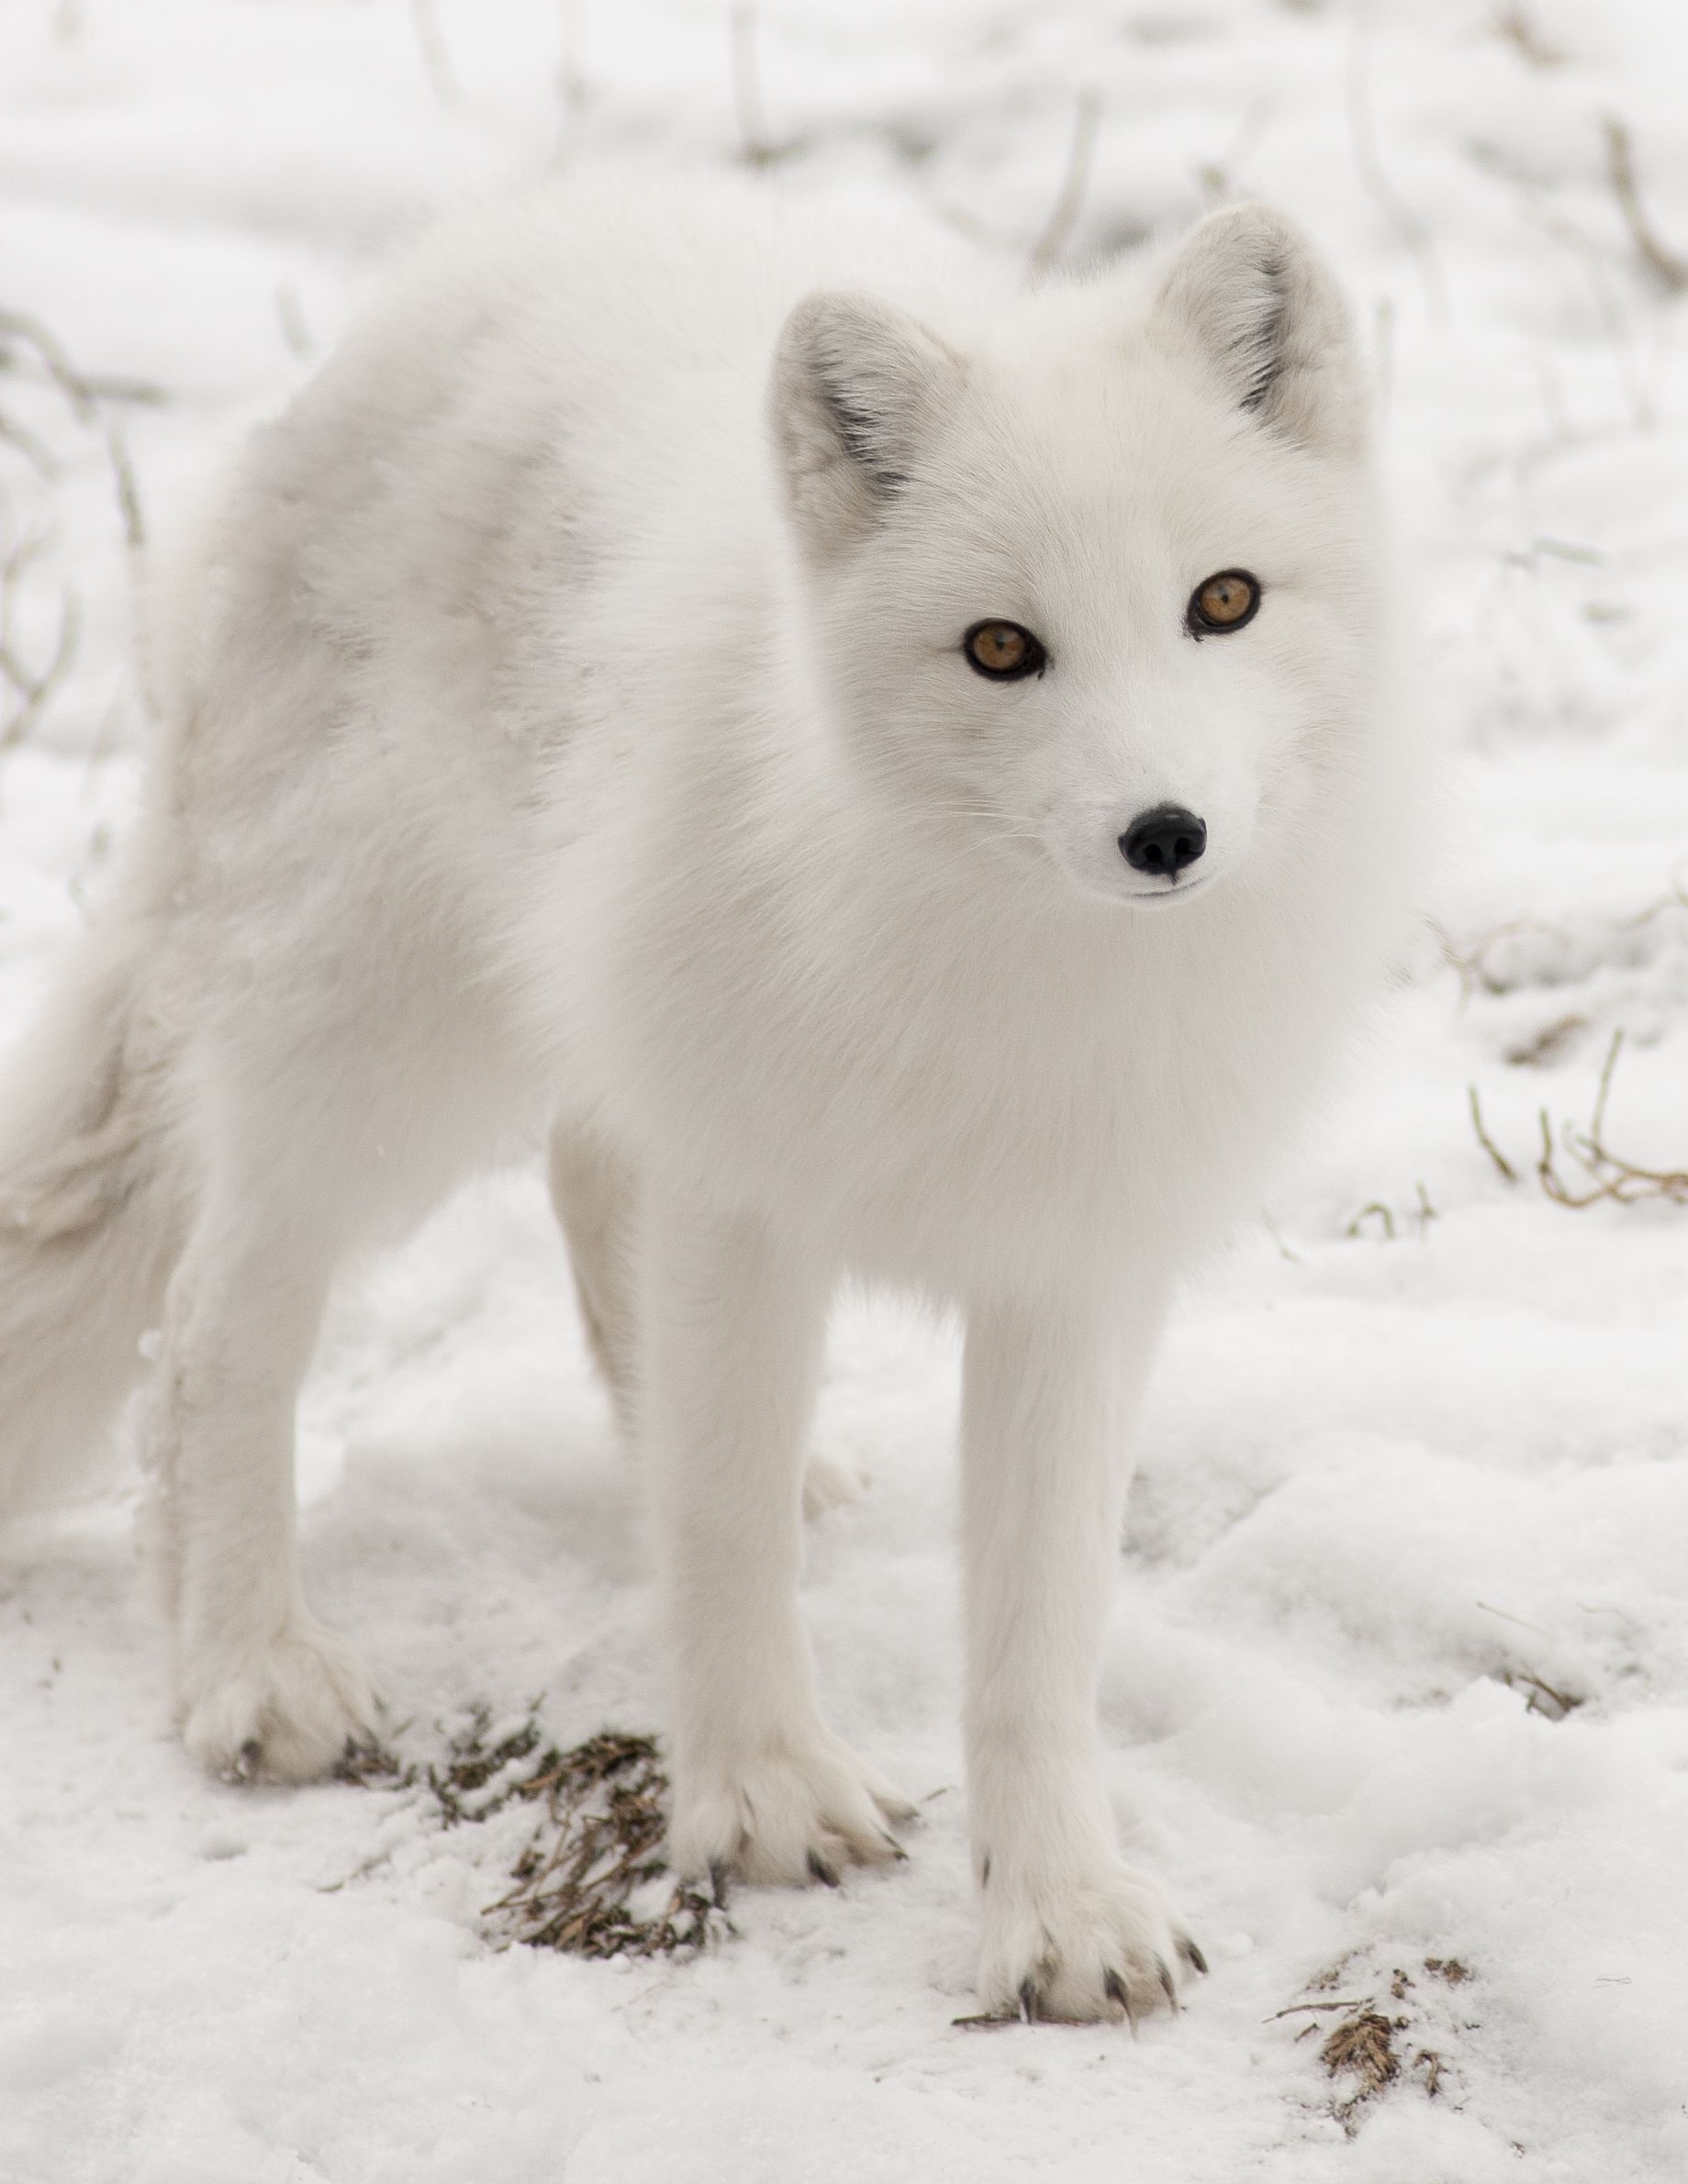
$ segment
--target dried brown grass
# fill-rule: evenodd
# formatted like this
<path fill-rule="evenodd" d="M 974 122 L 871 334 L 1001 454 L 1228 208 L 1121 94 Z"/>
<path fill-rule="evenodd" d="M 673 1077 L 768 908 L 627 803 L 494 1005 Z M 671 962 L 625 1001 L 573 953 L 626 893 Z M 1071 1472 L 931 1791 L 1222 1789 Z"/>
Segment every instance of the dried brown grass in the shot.
<path fill-rule="evenodd" d="M 1322 1998 L 1300 2001 L 1275 2013 L 1275 2020 L 1306 2014 L 1312 2021 L 1295 2035 L 1299 2041 L 1322 2029 L 1320 2019 L 1330 2013 L 1341 2013 L 1325 2034 L 1318 2053 L 1329 2077 L 1336 2082 L 1329 2112 L 1350 2136 L 1357 2134 L 1364 2107 L 1415 2073 L 1426 2098 L 1438 2098 L 1448 2067 L 1442 2049 L 1428 2045 L 1429 2038 L 1447 2039 L 1445 2029 L 1431 2034 L 1425 2019 L 1425 1979 L 1445 1988 L 1459 1988 L 1472 1979 L 1468 1967 L 1459 1959 L 1427 1956 L 1421 1960 L 1423 1979 L 1398 1967 L 1391 1972 L 1384 1993 L 1324 2000 L 1325 1990 L 1339 1982 L 1347 1984 L 1353 1959 L 1343 1959 L 1309 1982 L 1308 1992 Z M 1451 2022 L 1447 2007 L 1431 2004 L 1432 2014 Z"/>
<path fill-rule="evenodd" d="M 0 307 L 0 377 L 23 388 L 48 387 L 63 399 L 78 427 L 98 435 L 111 475 L 126 547 L 133 565 L 145 547 L 146 529 L 136 477 L 122 429 L 110 412 L 115 406 L 155 406 L 164 401 L 163 390 L 141 380 L 86 373 L 79 368 L 50 327 L 27 313 Z M 82 610 L 78 595 L 67 586 L 60 596 L 56 636 L 45 657 L 28 657 L 17 633 L 20 599 L 49 540 L 41 530 L 15 531 L 8 518 L 0 544 L 0 753 L 27 740 L 68 681 L 75 664 Z M 61 467 L 42 436 L 10 414 L 0 413 L 0 443 L 17 451 L 44 481 L 55 477 Z"/>
<path fill-rule="evenodd" d="M 654 1738 L 607 1729 L 565 1751 L 546 1741 L 536 1716 L 495 1729 L 489 1709 L 480 1708 L 439 1760 L 405 1764 L 382 1745 L 354 1747 L 338 1772 L 345 1781 L 418 1793 L 442 1829 L 480 1824 L 517 1804 L 534 1808 L 534 1824 L 509 1870 L 510 1887 L 483 1909 L 484 1932 L 499 1948 L 517 1944 L 596 1958 L 666 1956 L 696 1953 L 729 1930 L 718 1896 L 669 1877 L 664 1846 L 665 1780 Z"/>
<path fill-rule="evenodd" d="M 1556 1136 L 1547 1108 L 1538 1110 L 1539 1143 L 1533 1168 L 1542 1191 L 1550 1200 L 1570 1209 L 1583 1209 L 1605 1200 L 1627 1206 L 1648 1198 L 1688 1206 L 1688 1168 L 1650 1167 L 1615 1151 L 1605 1138 L 1606 1108 L 1625 1034 L 1621 1028 L 1613 1034 L 1603 1066 L 1591 1120 L 1585 1130 L 1566 1122 Z M 1486 1128 L 1476 1086 L 1469 1086 L 1468 1097 L 1474 1134 L 1498 1173 L 1511 1186 L 1522 1181 L 1520 1170 L 1503 1152 Z"/>

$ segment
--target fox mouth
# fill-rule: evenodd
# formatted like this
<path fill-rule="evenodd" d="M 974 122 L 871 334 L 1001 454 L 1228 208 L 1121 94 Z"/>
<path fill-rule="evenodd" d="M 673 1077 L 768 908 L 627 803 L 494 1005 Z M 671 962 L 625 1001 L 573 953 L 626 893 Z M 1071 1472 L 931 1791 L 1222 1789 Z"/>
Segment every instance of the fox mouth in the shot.
<path fill-rule="evenodd" d="M 1158 908 L 1185 901 L 1205 891 L 1212 882 L 1213 875 L 1202 874 L 1124 891 L 1119 898 L 1135 906 Z"/>

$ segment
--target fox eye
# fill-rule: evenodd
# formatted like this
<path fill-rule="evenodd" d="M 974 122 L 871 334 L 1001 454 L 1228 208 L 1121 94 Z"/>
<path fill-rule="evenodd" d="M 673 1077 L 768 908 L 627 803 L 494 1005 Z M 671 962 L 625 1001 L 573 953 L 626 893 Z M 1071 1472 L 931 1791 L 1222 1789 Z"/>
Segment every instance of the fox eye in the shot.
<path fill-rule="evenodd" d="M 965 635 L 963 649 L 969 664 L 980 674 L 993 680 L 1018 679 L 1042 671 L 1046 663 L 1046 653 L 1040 641 L 1023 627 L 1006 620 L 991 619 L 973 625 Z"/>
<path fill-rule="evenodd" d="M 1243 627 L 1253 618 L 1260 604 L 1261 588 L 1257 579 L 1246 572 L 1233 569 L 1208 577 L 1192 594 L 1187 610 L 1187 626 L 1193 635 L 1227 632 Z"/>

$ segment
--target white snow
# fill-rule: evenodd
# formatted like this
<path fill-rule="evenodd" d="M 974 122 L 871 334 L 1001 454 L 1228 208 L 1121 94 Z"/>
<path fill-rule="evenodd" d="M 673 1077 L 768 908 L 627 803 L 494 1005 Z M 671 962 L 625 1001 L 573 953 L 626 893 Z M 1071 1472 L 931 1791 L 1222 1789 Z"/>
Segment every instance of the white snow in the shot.
<path fill-rule="evenodd" d="M 140 712 L 126 657 L 131 572 L 106 426 L 127 449 L 150 532 L 240 417 L 284 396 L 425 217 L 564 158 L 697 170 L 768 145 L 768 186 L 862 194 L 989 235 L 1012 278 L 1051 219 L 1084 91 L 1101 100 L 1094 155 L 1064 253 L 1135 247 L 1226 192 L 1270 196 L 1312 225 L 1349 278 L 1388 383 L 1388 426 L 1425 626 L 1425 721 L 1453 746 L 1445 867 L 1376 1043 L 1257 1230 L 1187 1299 L 1155 1383 L 1101 1699 L 1122 1836 L 1177 1889 L 1213 1965 L 1178 2023 L 967 2032 L 971 1945 L 958 1768 L 952 1339 L 878 1301 L 843 1311 L 817 1439 L 875 1483 L 814 1531 L 806 1603 L 835 1722 L 925 1803 L 908 1866 L 801 1894 L 739 1894 L 736 1938 L 695 1963 L 606 1965 L 487 1945 L 477 1926 L 513 1849 L 499 1823 L 443 1833 L 401 1791 L 236 1789 L 200 1778 L 171 1736 L 162 1640 L 140 1598 L 121 1494 L 14 1538 L 0 1559 L 0 2175 L 10 2184 L 726 2184 L 1021 2178 L 1373 2184 L 1660 2184 L 1688 2173 L 1688 1206 L 1553 1203 L 1537 1183 L 1538 1113 L 1587 1125 L 1612 1032 L 1626 1032 L 1605 1115 L 1608 1142 L 1643 1166 L 1688 1167 L 1688 408 L 1681 296 L 1644 263 L 1609 175 L 1604 117 L 1627 126 L 1656 240 L 1688 258 L 1687 22 L 1659 0 L 766 0 L 752 13 L 692 0 L 6 0 L 0 6 L 0 306 L 50 329 L 82 373 L 157 383 L 162 405 L 103 399 L 84 419 L 7 331 L 0 421 L 38 440 L 53 474 L 0 439 L 0 547 L 44 540 L 11 586 L 10 653 L 43 664 L 69 588 L 81 610 L 73 667 L 0 765 L 0 1030 L 21 1021 L 131 805 Z M 317 1600 L 385 1675 L 400 1748 L 425 1757 L 477 1702 L 518 1717 L 534 1698 L 556 1740 L 660 1721 L 638 1494 L 589 1378 L 542 1189 L 526 1170 L 470 1192 L 339 1301 L 302 1411 L 307 1569 Z M 1402 2077 L 1340 2124 L 1312 2000 L 1367 1998 L 1399 2017 Z M 1476 1142 L 1469 1085 L 1516 1182 Z"/>

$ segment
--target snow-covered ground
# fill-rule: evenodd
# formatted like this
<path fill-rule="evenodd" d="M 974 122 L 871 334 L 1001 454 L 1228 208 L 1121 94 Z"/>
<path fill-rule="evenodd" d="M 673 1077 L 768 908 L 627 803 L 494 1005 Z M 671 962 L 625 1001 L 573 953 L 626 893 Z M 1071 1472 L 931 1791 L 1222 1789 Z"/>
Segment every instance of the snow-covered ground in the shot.
<path fill-rule="evenodd" d="M 237 1789 L 200 1778 L 171 1737 L 162 1640 L 140 1599 L 121 1498 L 38 1528 L 0 1559 L 0 2176 L 8 2184 L 470 2184 L 1083 2179 L 1658 2184 L 1688 2169 L 1688 1207 L 1654 1198 L 1567 1208 L 1540 1186 L 1538 1115 L 1587 1127 L 1614 1032 L 1626 1034 L 1604 1117 L 1608 1146 L 1643 1169 L 1688 1168 L 1688 263 L 1687 19 L 1666 0 L 773 0 L 740 12 L 706 0 L 0 0 L 0 549 L 13 557 L 5 655 L 26 682 L 50 662 L 73 593 L 73 656 L 0 757 L 0 1031 L 12 1034 L 105 866 L 132 796 L 140 710 L 125 654 L 133 561 L 207 452 L 322 352 L 398 240 L 430 214 L 560 161 L 762 166 L 769 187 L 864 194 L 989 238 L 1006 265 L 1135 249 L 1224 195 L 1265 195 L 1303 217 L 1343 266 L 1375 343 L 1425 623 L 1425 725 L 1455 746 L 1447 861 L 1376 1049 L 1256 1231 L 1187 1300 L 1150 1403 L 1101 1699 L 1122 1835 L 1179 1894 L 1213 1964 L 1182 2019 L 1145 2028 L 966 2030 L 971 1948 L 958 1771 L 952 1339 L 878 1301 L 842 1313 L 819 1439 L 875 1482 L 814 1532 L 806 1599 L 833 1719 L 924 1803 L 908 1866 L 804 1894 L 740 1894 L 733 1937 L 695 1962 L 605 1964 L 488 1944 L 478 1924 L 512 1855 L 503 1822 L 442 1831 L 414 1791 Z M 524 1170 L 466 1197 L 338 1304 L 303 1409 L 307 1574 L 318 1601 L 384 1672 L 402 1754 L 426 1760 L 480 1703 L 565 1742 L 659 1721 L 638 1499 L 588 1376 L 542 1188 Z M 1390 2034 L 1400 2074 L 1362 2105 L 1319 2050 L 1367 2000 Z M 84 400 L 41 372 L 40 329 L 100 390 Z"/>

